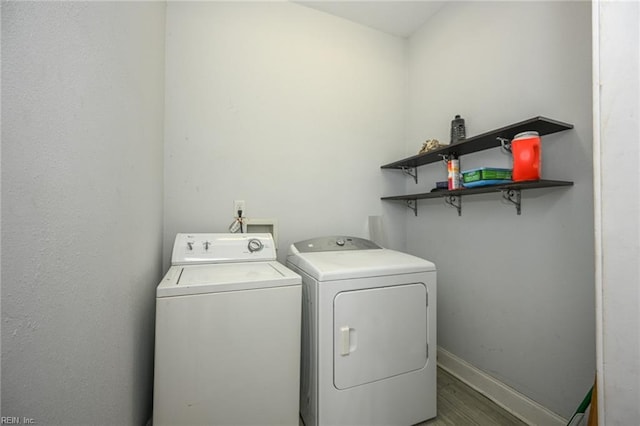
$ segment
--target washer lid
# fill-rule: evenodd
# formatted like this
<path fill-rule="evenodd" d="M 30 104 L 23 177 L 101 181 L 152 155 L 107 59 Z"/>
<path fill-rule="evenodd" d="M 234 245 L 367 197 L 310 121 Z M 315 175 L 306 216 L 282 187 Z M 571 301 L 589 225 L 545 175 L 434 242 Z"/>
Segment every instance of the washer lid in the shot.
<path fill-rule="evenodd" d="M 431 271 L 435 271 L 436 267 L 433 263 L 418 257 L 388 249 L 364 250 L 332 251 L 300 253 L 292 245 L 287 261 L 319 281 L 325 281 L 395 275 Z"/>
<path fill-rule="evenodd" d="M 181 296 L 232 291 L 248 290 L 288 286 L 301 284 L 301 277 L 280 263 L 274 261 L 270 262 L 253 262 L 176 266 L 172 266 L 158 287 L 156 293 L 157 297 Z"/>

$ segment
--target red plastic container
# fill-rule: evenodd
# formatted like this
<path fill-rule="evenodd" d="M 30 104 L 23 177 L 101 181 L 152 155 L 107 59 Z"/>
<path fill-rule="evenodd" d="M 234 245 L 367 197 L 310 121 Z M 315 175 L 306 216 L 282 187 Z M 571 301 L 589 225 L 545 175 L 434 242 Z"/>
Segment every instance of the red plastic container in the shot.
<path fill-rule="evenodd" d="M 513 168 L 512 177 L 513 181 L 522 181 L 539 180 L 541 173 L 541 149 L 539 133 L 534 131 L 527 131 L 516 135 L 511 143 L 511 149 L 513 156 Z"/>

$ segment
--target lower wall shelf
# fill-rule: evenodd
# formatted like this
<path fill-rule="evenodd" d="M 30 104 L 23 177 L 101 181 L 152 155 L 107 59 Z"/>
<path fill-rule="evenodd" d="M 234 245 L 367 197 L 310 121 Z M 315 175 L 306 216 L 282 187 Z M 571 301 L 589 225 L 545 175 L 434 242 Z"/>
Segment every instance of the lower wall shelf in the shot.
<path fill-rule="evenodd" d="M 423 199 L 444 198 L 447 203 L 455 207 L 458 211 L 458 215 L 461 215 L 461 196 L 501 192 L 504 199 L 516 205 L 517 213 L 521 215 L 520 191 L 531 189 L 561 187 L 572 186 L 573 182 L 569 181 L 547 180 L 536 180 L 532 181 L 514 182 L 505 184 L 480 187 L 457 189 L 459 190 L 447 190 L 405 195 L 380 197 L 382 200 L 393 201 L 402 201 L 406 202 L 407 206 L 413 210 L 417 217 L 417 200 Z"/>

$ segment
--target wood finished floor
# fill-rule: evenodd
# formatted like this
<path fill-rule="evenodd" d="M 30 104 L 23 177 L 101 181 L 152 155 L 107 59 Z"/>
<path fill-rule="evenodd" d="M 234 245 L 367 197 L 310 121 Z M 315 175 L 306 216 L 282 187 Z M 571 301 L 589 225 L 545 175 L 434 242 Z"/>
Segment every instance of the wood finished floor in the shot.
<path fill-rule="evenodd" d="M 526 424 L 470 387 L 440 368 L 437 369 L 437 418 L 427 421 L 414 426 L 528 426 Z M 299 425 L 304 426 L 304 422 L 300 418 Z"/>
<path fill-rule="evenodd" d="M 419 424 L 419 426 L 518 426 L 526 424 L 473 389 L 460 381 L 442 369 L 438 368 L 437 375 L 437 418 Z"/>

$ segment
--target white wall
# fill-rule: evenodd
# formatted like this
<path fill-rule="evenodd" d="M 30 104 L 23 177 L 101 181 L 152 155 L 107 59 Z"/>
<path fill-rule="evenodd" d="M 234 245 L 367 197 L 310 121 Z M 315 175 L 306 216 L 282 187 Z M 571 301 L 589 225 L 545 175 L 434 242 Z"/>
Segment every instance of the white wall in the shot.
<path fill-rule="evenodd" d="M 407 155 L 413 154 L 424 139 L 435 138 L 448 143 L 449 123 L 456 113 L 465 117 L 469 136 L 540 115 L 574 124 L 576 129 L 543 138 L 543 178 L 575 181 L 573 188 L 522 192 L 522 216 L 497 195 L 464 197 L 462 217 L 438 199 L 418 202 L 418 217 L 406 211 L 408 251 L 435 261 L 439 271 L 438 330 L 440 346 L 562 416 L 569 418 L 593 383 L 595 371 L 592 161 L 590 6 L 589 2 L 454 2 L 444 7 L 409 42 L 409 84 L 410 88 Z M 407 192 L 426 192 L 447 175 L 443 166 L 436 164 L 420 168 L 418 185 L 407 179 Z M 510 166 L 510 159 L 496 149 L 461 158 L 462 170 L 483 166 Z"/>
<path fill-rule="evenodd" d="M 166 268 L 176 232 L 226 232 L 233 219 L 233 199 L 246 200 L 246 215 L 251 218 L 277 218 L 279 225 L 279 258 L 283 260 L 290 243 L 311 237 L 339 233 L 367 237 L 367 216 L 404 212 L 401 207 L 382 204 L 378 198 L 394 184 L 400 189 L 404 179 L 389 179 L 379 170 L 382 163 L 403 154 L 403 123 L 406 94 L 406 66 L 403 40 L 293 3 L 204 2 L 200 3 L 170 3 L 167 7 L 165 180 L 166 184 L 164 260 Z M 386 223 L 393 244 L 401 244 L 402 238 L 401 220 L 391 220 Z"/>
<path fill-rule="evenodd" d="M 144 424 L 151 412 L 153 349 L 154 290 L 161 274 L 164 15 L 163 3 L 3 2 L 2 13 L 2 416 L 28 417 L 38 424 Z"/>
<path fill-rule="evenodd" d="M 598 369 L 600 424 L 609 426 L 637 424 L 640 417 L 640 327 L 640 223 L 640 176 L 638 172 L 640 156 L 640 7 L 637 2 L 607 2 L 594 2 L 594 102 L 595 136 L 594 143 L 596 211 L 596 273 L 598 313 Z"/>

